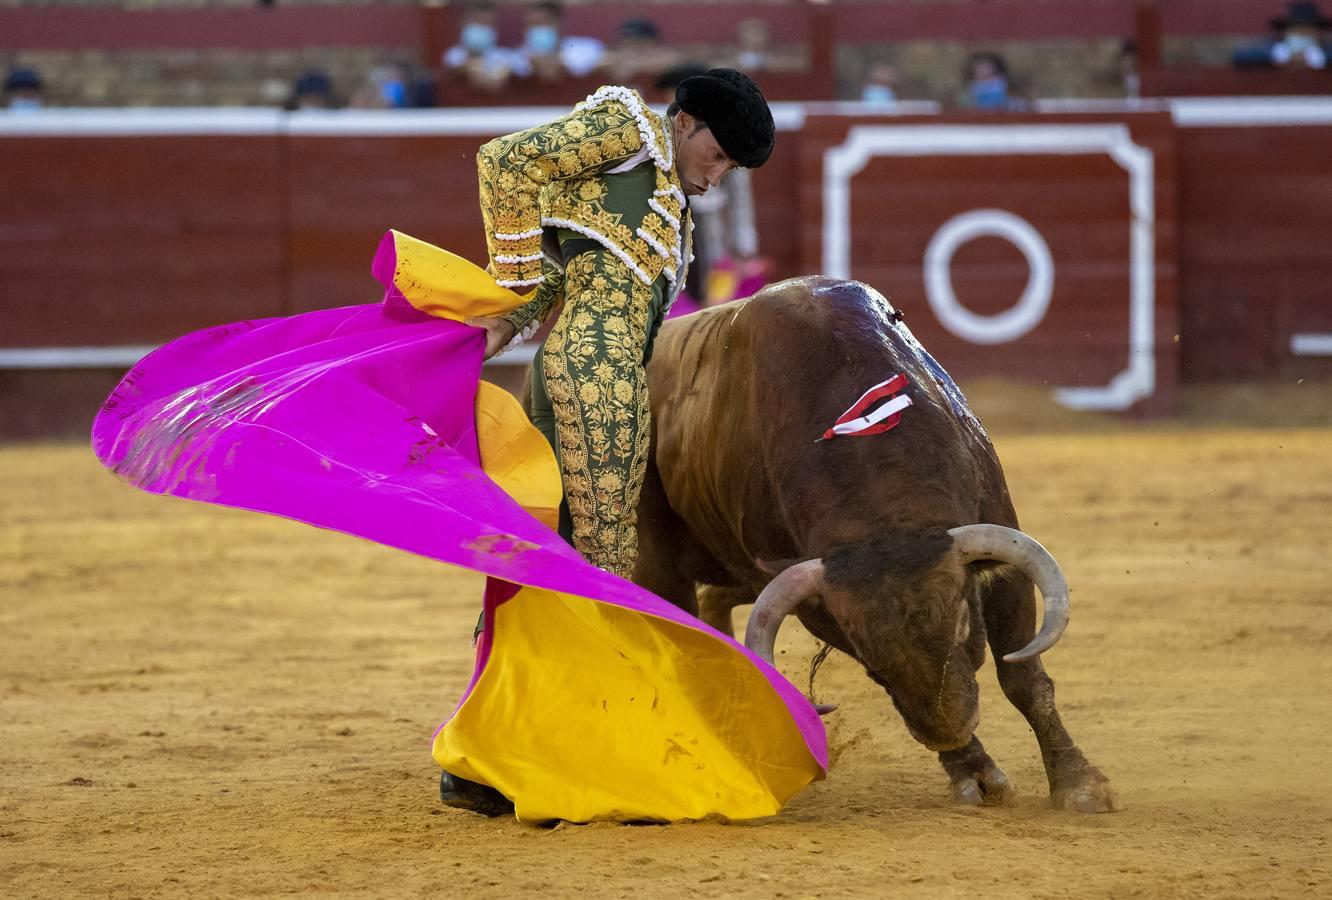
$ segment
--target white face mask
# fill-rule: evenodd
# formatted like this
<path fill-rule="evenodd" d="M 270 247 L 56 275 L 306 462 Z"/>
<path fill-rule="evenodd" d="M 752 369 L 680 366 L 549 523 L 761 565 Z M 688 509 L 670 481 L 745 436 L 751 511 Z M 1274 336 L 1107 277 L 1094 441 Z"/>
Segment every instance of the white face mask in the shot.
<path fill-rule="evenodd" d="M 15 112 L 26 112 L 33 111 L 43 108 L 43 103 L 40 98 L 32 97 L 21 97 L 11 99 L 8 105 L 8 109 Z"/>
<path fill-rule="evenodd" d="M 461 44 L 470 52 L 476 54 L 483 54 L 488 52 L 496 46 L 497 40 L 497 32 L 492 26 L 481 23 L 472 22 L 465 25 L 461 30 L 460 39 Z"/>
<path fill-rule="evenodd" d="M 879 84 L 866 84 L 863 89 L 861 98 L 863 102 L 880 104 L 890 104 L 896 101 L 895 91 L 890 86 Z"/>
<path fill-rule="evenodd" d="M 1289 48 L 1292 54 L 1302 54 L 1316 47 L 1318 42 L 1308 34 L 1288 34 L 1284 40 L 1285 45 Z"/>
<path fill-rule="evenodd" d="M 766 61 L 766 53 L 759 51 L 742 51 L 737 58 L 737 66 L 742 70 L 762 68 Z"/>
<path fill-rule="evenodd" d="M 525 41 L 528 51 L 538 55 L 547 55 L 555 53 L 559 48 L 559 32 L 555 27 L 548 25 L 536 25 L 528 28 L 525 37 Z"/>

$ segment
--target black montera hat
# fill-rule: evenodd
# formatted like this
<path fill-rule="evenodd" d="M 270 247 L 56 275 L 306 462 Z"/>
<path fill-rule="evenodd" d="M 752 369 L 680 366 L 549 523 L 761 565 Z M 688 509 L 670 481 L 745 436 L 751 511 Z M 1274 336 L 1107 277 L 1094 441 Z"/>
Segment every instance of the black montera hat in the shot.
<path fill-rule="evenodd" d="M 723 151 L 740 166 L 747 168 L 761 167 L 770 156 L 775 142 L 775 128 L 770 109 L 761 91 L 752 79 L 737 70 L 726 68 L 715 68 L 684 80 L 676 88 L 675 102 L 682 110 L 697 118 L 707 125 Z"/>
<path fill-rule="evenodd" d="M 1317 2 L 1289 2 L 1287 16 L 1271 19 L 1273 27 L 1279 30 L 1291 27 L 1304 25 L 1325 28 L 1332 26 L 1332 21 L 1323 16 Z"/>

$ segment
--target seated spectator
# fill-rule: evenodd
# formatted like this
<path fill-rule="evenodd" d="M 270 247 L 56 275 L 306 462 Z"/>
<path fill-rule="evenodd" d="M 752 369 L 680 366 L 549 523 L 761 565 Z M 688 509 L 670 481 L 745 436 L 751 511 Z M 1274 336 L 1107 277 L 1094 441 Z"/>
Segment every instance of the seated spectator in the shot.
<path fill-rule="evenodd" d="M 765 19 L 749 18 L 740 22 L 737 28 L 737 45 L 734 53 L 725 59 L 724 64 L 750 74 L 761 72 L 795 71 L 805 67 L 803 53 L 797 49 L 776 47 L 772 44 L 769 26 Z"/>
<path fill-rule="evenodd" d="M 445 51 L 442 58 L 444 71 L 463 77 L 471 87 L 488 92 L 499 92 L 512 77 L 525 77 L 530 74 L 530 66 L 523 53 L 498 46 L 498 13 L 495 4 L 486 0 L 471 0 L 466 6 L 462 16 L 459 43 Z"/>
<path fill-rule="evenodd" d="M 5 107 L 14 112 L 37 110 L 44 106 L 44 85 L 38 72 L 30 68 L 16 68 L 10 70 L 4 83 L 4 93 Z"/>
<path fill-rule="evenodd" d="M 1272 19 L 1271 24 L 1276 33 L 1274 38 L 1261 44 L 1242 48 L 1233 55 L 1232 62 L 1238 68 L 1301 68 L 1321 70 L 1326 68 L 1332 49 L 1325 41 L 1325 31 L 1332 26 L 1332 21 L 1323 16 L 1316 2 L 1290 2 L 1286 16 Z"/>
<path fill-rule="evenodd" d="M 367 109 L 403 109 L 413 105 L 411 78 L 404 67 L 394 62 L 376 67 L 368 73 L 365 83 L 353 94 L 349 105 L 354 108 Z"/>
<path fill-rule="evenodd" d="M 898 99 L 897 92 L 899 77 L 896 68 L 889 63 L 880 61 L 870 65 L 859 99 L 867 103 L 885 107 L 894 105 Z"/>
<path fill-rule="evenodd" d="M 1011 111 L 1025 109 L 1027 103 L 1012 94 L 1010 76 L 1006 62 L 1000 54 L 992 52 L 980 52 L 971 55 L 966 62 L 963 75 L 966 93 L 965 104 L 975 109 L 987 111 Z"/>
<path fill-rule="evenodd" d="M 1139 100 L 1141 96 L 1141 80 L 1137 42 L 1131 39 L 1125 39 L 1121 44 L 1117 64 L 1117 71 L 1118 81 L 1126 99 L 1131 100 Z"/>
<path fill-rule="evenodd" d="M 645 18 L 631 18 L 618 25 L 615 47 L 606 54 L 603 65 L 610 83 L 627 84 L 646 79 L 650 85 L 662 73 L 679 62 L 679 53 L 666 46 L 656 22 Z"/>
<path fill-rule="evenodd" d="M 286 108 L 293 110 L 315 110 L 337 108 L 330 77 L 323 70 L 309 70 L 301 75 L 294 83 L 291 96 Z"/>
<path fill-rule="evenodd" d="M 521 51 L 533 73 L 544 80 L 558 80 L 564 76 L 583 77 L 594 71 L 602 62 L 606 52 L 605 44 L 595 38 L 563 35 L 563 5 L 555 0 L 542 0 L 527 9 L 524 45 Z"/>

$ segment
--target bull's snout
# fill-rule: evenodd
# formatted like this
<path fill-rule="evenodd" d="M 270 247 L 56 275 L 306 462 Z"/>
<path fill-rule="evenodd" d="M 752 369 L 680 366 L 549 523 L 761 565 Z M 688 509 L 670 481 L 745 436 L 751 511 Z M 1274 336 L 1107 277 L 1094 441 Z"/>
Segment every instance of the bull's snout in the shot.
<path fill-rule="evenodd" d="M 965 723 L 958 727 L 951 727 L 945 724 L 941 727 L 936 725 L 927 729 L 919 728 L 904 716 L 904 721 L 912 737 L 932 752 L 943 752 L 959 749 L 967 745 L 970 741 L 979 724 L 979 709 L 977 705 L 972 711 Z"/>

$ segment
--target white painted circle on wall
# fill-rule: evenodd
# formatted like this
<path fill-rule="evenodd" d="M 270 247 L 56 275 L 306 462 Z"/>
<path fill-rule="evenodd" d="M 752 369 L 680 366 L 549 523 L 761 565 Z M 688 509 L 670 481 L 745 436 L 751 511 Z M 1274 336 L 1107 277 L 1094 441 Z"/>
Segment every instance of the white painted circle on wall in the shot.
<path fill-rule="evenodd" d="M 924 273 L 927 300 L 940 321 L 953 334 L 976 344 L 995 344 L 1013 341 L 1028 333 L 1042 321 L 1053 295 L 1054 267 L 1049 247 L 1036 229 L 1021 217 L 1000 209 L 976 209 L 956 216 L 944 223 L 931 239 L 925 254 Z M 964 243 L 985 235 L 1009 240 L 1022 252 L 1029 266 L 1029 279 L 1018 302 L 1007 310 L 993 315 L 976 314 L 962 305 L 956 297 L 951 278 L 951 263 L 956 250 Z"/>

